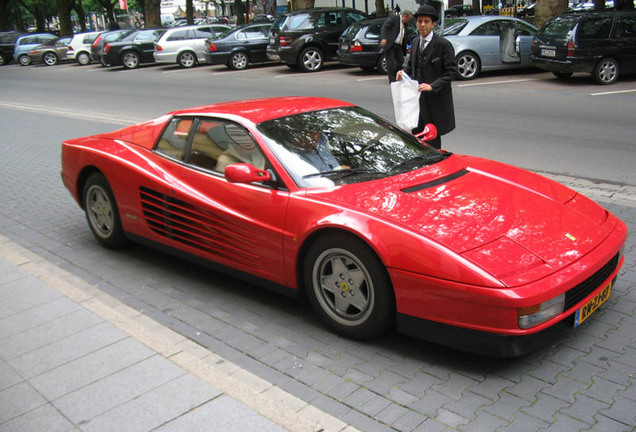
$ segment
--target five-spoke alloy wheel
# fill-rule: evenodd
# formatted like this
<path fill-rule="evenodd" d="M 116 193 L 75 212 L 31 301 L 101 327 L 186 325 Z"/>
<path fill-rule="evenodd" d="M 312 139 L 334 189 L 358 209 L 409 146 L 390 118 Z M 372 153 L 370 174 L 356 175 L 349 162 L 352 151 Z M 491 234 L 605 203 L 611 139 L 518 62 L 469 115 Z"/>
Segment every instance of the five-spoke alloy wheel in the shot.
<path fill-rule="evenodd" d="M 111 248 L 115 248 L 123 246 L 126 242 L 115 199 L 109 184 L 105 177 L 101 173 L 97 172 L 89 176 L 84 186 L 83 193 L 83 200 L 86 216 L 90 229 L 98 240 L 104 245 Z"/>

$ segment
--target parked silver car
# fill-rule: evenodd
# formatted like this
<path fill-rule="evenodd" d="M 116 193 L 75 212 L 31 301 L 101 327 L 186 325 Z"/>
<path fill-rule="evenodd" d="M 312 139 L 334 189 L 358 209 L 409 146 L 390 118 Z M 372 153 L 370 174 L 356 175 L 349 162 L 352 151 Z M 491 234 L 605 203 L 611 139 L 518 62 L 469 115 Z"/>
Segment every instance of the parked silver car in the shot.
<path fill-rule="evenodd" d="M 154 58 L 157 63 L 177 63 L 182 67 L 187 68 L 195 66 L 198 62 L 205 63 L 206 40 L 213 38 L 221 34 L 231 27 L 220 24 L 207 24 L 202 25 L 174 27 L 168 30 L 156 41 L 155 46 Z"/>
<path fill-rule="evenodd" d="M 534 26 L 520 19 L 502 16 L 467 16 L 465 17 L 445 20 L 443 35 L 453 44 L 458 65 L 459 79 L 466 80 L 475 79 L 482 71 L 487 71 L 527 67 L 531 67 L 530 58 L 532 40 L 538 29 Z"/>

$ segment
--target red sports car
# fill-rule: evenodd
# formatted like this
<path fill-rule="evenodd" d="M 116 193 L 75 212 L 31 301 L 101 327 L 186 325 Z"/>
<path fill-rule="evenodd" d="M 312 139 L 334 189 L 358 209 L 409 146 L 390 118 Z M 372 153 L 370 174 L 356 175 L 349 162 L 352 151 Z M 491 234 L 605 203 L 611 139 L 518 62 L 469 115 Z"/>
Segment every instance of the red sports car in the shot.
<path fill-rule="evenodd" d="M 400 332 L 469 351 L 498 356 L 516 356 L 537 348 L 563 329 L 580 325 L 608 298 L 624 258 L 622 252 L 627 232 L 625 224 L 593 201 L 560 184 L 530 172 L 493 161 L 436 150 L 386 120 L 350 103 L 323 98 L 289 97 L 223 103 L 176 111 L 154 120 L 106 134 L 65 141 L 62 150 L 62 177 L 66 187 L 85 211 L 90 229 L 104 246 L 120 247 L 129 239 L 148 243 L 287 293 L 306 294 L 316 312 L 327 325 L 342 335 L 359 338 L 373 337 L 395 325 Z"/>

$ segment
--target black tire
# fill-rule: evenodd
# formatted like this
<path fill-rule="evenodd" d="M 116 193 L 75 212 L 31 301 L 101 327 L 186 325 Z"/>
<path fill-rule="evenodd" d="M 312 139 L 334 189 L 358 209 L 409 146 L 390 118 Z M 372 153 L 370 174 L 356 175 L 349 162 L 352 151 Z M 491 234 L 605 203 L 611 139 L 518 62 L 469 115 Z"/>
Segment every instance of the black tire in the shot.
<path fill-rule="evenodd" d="M 573 73 L 569 72 L 552 72 L 555 77 L 559 79 L 566 79 L 572 76 Z"/>
<path fill-rule="evenodd" d="M 614 59 L 609 57 L 602 59 L 595 67 L 592 76 L 595 82 L 602 85 L 609 85 L 615 83 L 618 78 L 619 74 L 619 66 L 618 62 Z"/>
<path fill-rule="evenodd" d="M 315 72 L 319 71 L 323 68 L 324 64 L 324 54 L 319 48 L 315 47 L 308 47 L 303 50 L 300 55 L 298 64 L 301 70 L 305 72 Z"/>
<path fill-rule="evenodd" d="M 249 58 L 246 52 L 242 51 L 237 51 L 231 55 L 228 61 L 228 67 L 234 70 L 243 70 L 247 68 L 249 64 Z"/>
<path fill-rule="evenodd" d="M 52 66 L 57 64 L 58 63 L 58 59 L 57 55 L 53 52 L 46 52 L 42 57 L 42 62 L 48 66 Z"/>
<path fill-rule="evenodd" d="M 180 67 L 185 68 L 190 68 L 194 67 L 197 63 L 197 59 L 196 54 L 191 51 L 186 51 L 178 55 L 177 63 L 178 63 Z"/>
<path fill-rule="evenodd" d="M 122 66 L 126 69 L 135 69 L 139 66 L 140 62 L 140 57 L 136 52 L 132 51 L 127 51 L 122 54 L 121 59 Z"/>
<path fill-rule="evenodd" d="M 27 54 L 23 54 L 18 57 L 18 63 L 22 66 L 27 66 L 31 64 L 31 61 L 28 55 Z"/>
<path fill-rule="evenodd" d="M 394 323 L 395 299 L 389 277 L 383 264 L 373 251 L 359 238 L 346 234 L 327 234 L 313 242 L 303 260 L 303 280 L 308 298 L 315 312 L 326 325 L 343 336 L 359 339 L 374 337 L 386 331 Z"/>
<path fill-rule="evenodd" d="M 88 53 L 84 52 L 81 52 L 77 54 L 76 59 L 79 64 L 84 66 L 90 64 L 91 61 L 90 56 Z"/>
<path fill-rule="evenodd" d="M 89 226 L 95 237 L 105 246 L 109 248 L 120 248 L 126 244 L 126 240 L 115 199 L 109 184 L 105 177 L 101 173 L 95 172 L 89 176 L 84 186 L 83 193 L 83 200 L 86 217 Z"/>
<path fill-rule="evenodd" d="M 385 56 L 381 55 L 378 60 L 377 63 L 376 67 L 379 73 L 386 75 L 388 74 L 387 66 Z"/>
<path fill-rule="evenodd" d="M 473 52 L 467 51 L 468 52 L 463 52 L 457 55 L 456 59 L 458 67 L 458 78 L 461 80 L 471 80 L 475 78 L 479 75 L 481 69 L 481 65 L 479 57 Z"/>
<path fill-rule="evenodd" d="M 4 55 L 1 52 L 0 55 L 0 66 L 5 65 L 6 61 L 7 62 Z"/>

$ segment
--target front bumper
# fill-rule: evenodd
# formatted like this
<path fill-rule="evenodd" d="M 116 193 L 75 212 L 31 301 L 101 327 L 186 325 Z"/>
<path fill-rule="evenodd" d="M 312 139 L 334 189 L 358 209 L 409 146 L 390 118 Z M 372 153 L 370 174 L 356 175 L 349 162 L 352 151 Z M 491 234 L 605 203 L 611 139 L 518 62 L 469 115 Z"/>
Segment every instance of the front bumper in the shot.
<path fill-rule="evenodd" d="M 566 329 L 575 327 L 575 317 L 578 311 L 591 302 L 615 280 L 624 260 L 619 251 L 624 244 L 627 233 L 625 224 L 616 219 L 616 225 L 608 237 L 595 249 L 579 260 L 551 275 L 537 281 L 517 287 L 499 289 L 470 286 L 389 268 L 390 276 L 395 289 L 398 317 L 397 322 L 398 330 L 402 333 L 441 344 L 480 354 L 501 357 L 512 357 L 528 353 L 549 342 Z M 542 323 L 528 329 L 520 329 L 518 322 L 518 309 L 538 304 L 565 292 L 565 307 L 561 313 Z"/>

